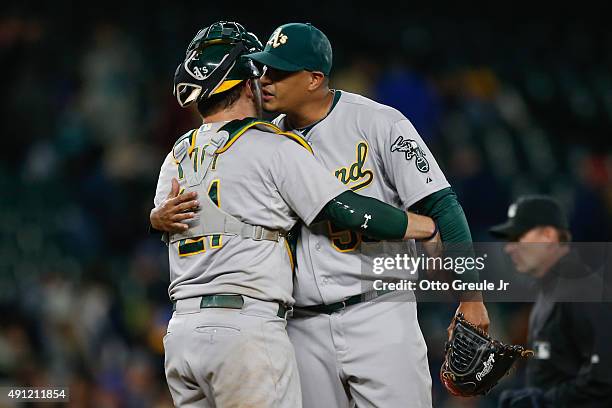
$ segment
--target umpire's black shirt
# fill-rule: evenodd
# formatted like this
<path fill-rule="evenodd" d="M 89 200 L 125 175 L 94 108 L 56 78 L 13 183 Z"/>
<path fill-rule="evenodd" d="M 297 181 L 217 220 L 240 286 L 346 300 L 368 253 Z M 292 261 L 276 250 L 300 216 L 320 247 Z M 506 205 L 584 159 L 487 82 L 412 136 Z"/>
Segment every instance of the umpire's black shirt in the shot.
<path fill-rule="evenodd" d="M 582 263 L 577 255 L 570 253 L 559 260 L 556 266 L 539 282 L 541 286 L 538 298 L 531 313 L 529 325 L 529 342 L 536 354 L 527 365 L 527 381 L 530 386 L 542 389 L 551 406 L 556 408 L 567 407 L 576 408 L 589 407 L 612 407 L 612 303 L 592 302 L 557 302 L 572 299 L 578 294 L 584 299 L 585 294 L 592 294 L 594 300 L 602 298 L 602 278 L 594 274 Z"/>

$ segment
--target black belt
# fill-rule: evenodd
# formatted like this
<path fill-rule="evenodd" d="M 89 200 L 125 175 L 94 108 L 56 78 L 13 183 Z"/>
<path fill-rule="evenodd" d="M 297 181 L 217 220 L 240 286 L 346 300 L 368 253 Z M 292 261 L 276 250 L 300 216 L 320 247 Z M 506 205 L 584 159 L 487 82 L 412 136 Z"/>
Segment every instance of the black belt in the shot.
<path fill-rule="evenodd" d="M 200 308 L 219 308 L 238 309 L 242 309 L 244 302 L 243 295 L 223 294 L 225 295 L 207 295 L 201 297 Z M 292 312 L 293 308 L 279 302 L 273 302 L 278 304 L 279 308 L 276 316 L 286 319 L 288 315 Z M 176 311 L 176 302 L 173 302 L 173 306 L 172 310 Z"/>
<path fill-rule="evenodd" d="M 295 311 L 304 311 L 322 314 L 331 314 L 342 310 L 349 306 L 372 300 L 379 296 L 392 292 L 389 290 L 376 290 L 356 295 L 349 297 L 342 301 L 326 305 L 326 304 L 317 305 L 301 307 L 295 307 Z"/>

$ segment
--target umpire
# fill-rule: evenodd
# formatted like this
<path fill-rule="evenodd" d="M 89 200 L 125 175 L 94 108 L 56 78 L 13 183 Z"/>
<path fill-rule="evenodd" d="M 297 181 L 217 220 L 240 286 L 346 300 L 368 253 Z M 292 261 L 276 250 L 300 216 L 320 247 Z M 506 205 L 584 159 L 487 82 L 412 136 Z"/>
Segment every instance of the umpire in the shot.
<path fill-rule="evenodd" d="M 511 258 L 517 271 L 534 277 L 538 286 L 538 294 L 529 319 L 529 347 L 534 350 L 536 356 L 527 363 L 526 378 L 528 388 L 506 391 L 501 395 L 499 408 L 541 407 L 546 408 L 595 408 L 612 407 L 612 327 L 609 323 L 612 316 L 612 303 L 604 303 L 602 295 L 603 282 L 601 276 L 591 272 L 567 243 L 571 240 L 567 218 L 558 202 L 547 196 L 523 196 L 509 208 L 507 222 L 489 229 L 494 236 L 508 241 L 504 249 Z"/>

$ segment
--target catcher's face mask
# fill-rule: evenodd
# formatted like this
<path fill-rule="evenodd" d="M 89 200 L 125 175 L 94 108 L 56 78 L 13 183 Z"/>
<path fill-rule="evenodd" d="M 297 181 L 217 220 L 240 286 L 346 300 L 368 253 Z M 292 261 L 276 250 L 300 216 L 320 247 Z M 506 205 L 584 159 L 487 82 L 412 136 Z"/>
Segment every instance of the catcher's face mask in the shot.
<path fill-rule="evenodd" d="M 248 59 L 241 58 L 244 54 L 262 49 L 262 45 L 254 34 L 247 32 L 240 24 L 231 22 L 219 22 L 199 31 L 188 47 L 185 59 L 176 69 L 174 80 L 174 93 L 180 106 L 185 107 L 216 94 L 229 90 L 244 80 L 261 76 L 260 70 Z"/>

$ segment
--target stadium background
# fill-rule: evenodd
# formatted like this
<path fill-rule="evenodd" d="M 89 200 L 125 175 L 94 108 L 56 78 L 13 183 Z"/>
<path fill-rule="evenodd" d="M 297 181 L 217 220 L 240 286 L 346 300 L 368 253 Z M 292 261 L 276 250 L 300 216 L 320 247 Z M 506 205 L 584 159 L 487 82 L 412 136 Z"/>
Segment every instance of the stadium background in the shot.
<path fill-rule="evenodd" d="M 172 74 L 196 30 L 218 19 L 239 20 L 264 41 L 279 23 L 309 20 L 328 34 L 334 48 L 333 87 L 358 92 L 399 109 L 410 118 L 436 155 L 462 202 L 475 240 L 488 241 L 487 227 L 504 219 L 508 203 L 522 193 L 539 192 L 555 194 L 568 208 L 576 241 L 609 241 L 612 227 L 612 159 L 610 133 L 612 118 L 612 36 L 601 10 L 555 17 L 547 10 L 517 11 L 506 4 L 471 10 L 459 8 L 430 11 L 425 6 L 408 8 L 382 1 L 375 7 L 329 1 L 323 5 L 309 1 L 298 4 L 271 2 L 258 8 L 255 4 L 206 5 L 202 2 L 186 5 L 136 2 L 93 4 L 71 2 L 2 4 L 0 35 L 3 146 L 0 173 L 0 384 L 26 386 L 69 385 L 73 407 L 163 407 L 171 405 L 163 374 L 162 336 L 171 313 L 166 291 L 168 281 L 166 252 L 156 237 L 147 235 L 148 217 L 160 164 L 176 137 L 198 124 L 196 116 L 179 108 L 171 93 Z M 428 343 L 436 407 L 495 407 L 498 391 L 520 384 L 521 372 L 503 381 L 496 391 L 486 398 L 462 401 L 448 397 L 437 380 L 445 329 L 454 307 L 448 304 L 424 304 L 419 317 Z M 489 306 L 494 333 L 507 341 L 524 342 L 529 304 L 493 304 Z"/>

